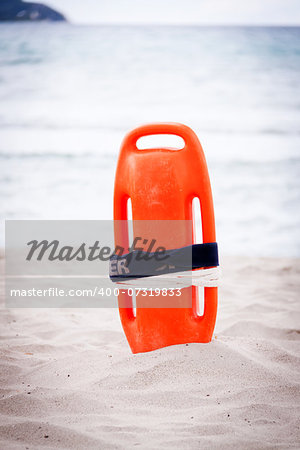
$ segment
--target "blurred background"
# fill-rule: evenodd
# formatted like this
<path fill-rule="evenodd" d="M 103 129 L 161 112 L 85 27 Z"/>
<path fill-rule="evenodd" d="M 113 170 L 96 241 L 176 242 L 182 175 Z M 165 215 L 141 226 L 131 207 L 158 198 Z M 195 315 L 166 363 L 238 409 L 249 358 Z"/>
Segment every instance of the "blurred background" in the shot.
<path fill-rule="evenodd" d="M 0 22 L 0 167 L 1 245 L 4 245 L 4 219 L 112 219 L 114 176 L 120 143 L 125 133 L 143 122 L 174 121 L 188 125 L 197 133 L 206 154 L 214 198 L 218 240 L 221 252 L 236 255 L 300 257 L 300 88 L 300 27 L 300 5 L 294 1 L 253 1 L 250 5 L 234 1 L 134 1 L 60 0 L 46 3 L 62 12 L 69 21 L 55 22 Z"/>

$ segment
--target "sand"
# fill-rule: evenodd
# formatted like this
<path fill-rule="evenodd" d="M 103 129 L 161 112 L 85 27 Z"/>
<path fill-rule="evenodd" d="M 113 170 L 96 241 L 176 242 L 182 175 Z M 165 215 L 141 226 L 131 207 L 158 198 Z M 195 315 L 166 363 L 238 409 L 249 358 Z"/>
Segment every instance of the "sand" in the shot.
<path fill-rule="evenodd" d="M 70 449 L 136 449 L 229 449 L 300 448 L 299 431 L 299 354 L 299 326 L 300 260 L 284 259 L 264 259 L 222 258 L 223 279 L 219 297 L 220 303 L 214 339 L 210 344 L 192 344 L 175 346 L 144 354 L 132 355 L 122 330 L 116 309 L 67 310 L 69 309 L 1 310 L 1 402 L 0 449 L 17 449 L 61 448 Z"/>

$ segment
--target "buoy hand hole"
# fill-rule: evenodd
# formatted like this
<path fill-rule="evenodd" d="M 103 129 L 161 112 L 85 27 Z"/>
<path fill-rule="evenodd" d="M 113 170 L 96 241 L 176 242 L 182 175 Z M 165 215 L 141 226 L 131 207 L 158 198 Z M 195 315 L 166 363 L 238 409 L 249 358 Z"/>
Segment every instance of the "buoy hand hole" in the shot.
<path fill-rule="evenodd" d="M 152 134 L 154 135 L 143 136 L 138 139 L 136 145 L 139 150 L 160 149 L 164 148 L 170 150 L 178 151 L 183 149 L 185 147 L 185 143 L 183 139 L 179 136 L 172 134 Z"/>

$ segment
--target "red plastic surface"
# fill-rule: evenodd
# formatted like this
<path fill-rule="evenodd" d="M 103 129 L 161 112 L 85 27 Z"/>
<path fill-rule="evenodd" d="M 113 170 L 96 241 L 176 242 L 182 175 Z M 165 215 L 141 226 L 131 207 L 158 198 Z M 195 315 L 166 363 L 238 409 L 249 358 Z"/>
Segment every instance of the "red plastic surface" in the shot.
<path fill-rule="evenodd" d="M 124 138 L 121 148 L 116 172 L 114 198 L 114 215 L 115 223 L 120 220 L 127 220 L 127 200 L 131 198 L 132 208 L 132 218 L 134 222 L 134 235 L 152 238 L 153 234 L 148 220 L 178 220 L 179 227 L 176 233 L 161 229 L 160 242 L 168 249 L 181 247 L 194 243 L 194 234 L 190 229 L 193 218 L 192 204 L 193 198 L 198 197 L 200 201 L 202 225 L 203 242 L 215 242 L 215 226 L 213 202 L 208 171 L 202 147 L 195 133 L 187 126 L 175 123 L 155 123 L 141 126 L 128 133 Z M 119 295 L 119 311 L 123 328 L 133 353 L 146 352 L 170 345 L 195 342 L 207 343 L 211 341 L 217 315 L 217 287 L 204 287 L 204 316 L 198 316 L 196 310 L 197 290 L 194 286 L 182 290 L 182 301 L 192 297 L 192 306 L 184 308 L 139 308 L 139 296 L 137 300 L 136 317 L 133 310 L 130 297 L 124 293 Z M 182 137 L 185 142 L 184 148 L 176 151 L 166 148 L 139 150 L 136 145 L 138 139 L 144 135 L 173 134 Z M 124 227 L 117 225 L 115 229 L 115 244 L 128 248 L 128 235 Z M 166 298 L 164 297 L 161 304 L 165 304 Z"/>

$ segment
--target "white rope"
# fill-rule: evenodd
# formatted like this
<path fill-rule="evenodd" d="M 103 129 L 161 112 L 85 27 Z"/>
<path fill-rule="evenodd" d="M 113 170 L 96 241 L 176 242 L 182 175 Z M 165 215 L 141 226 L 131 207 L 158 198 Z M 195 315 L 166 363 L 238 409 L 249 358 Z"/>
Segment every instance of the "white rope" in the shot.
<path fill-rule="evenodd" d="M 114 284 L 121 287 L 123 289 L 135 288 L 152 289 L 158 288 L 161 289 L 172 289 L 188 287 L 193 285 L 203 287 L 217 287 L 220 275 L 220 270 L 218 266 L 210 269 L 201 269 L 161 275 L 157 276 L 146 277 L 138 279 L 126 280 L 115 283 Z"/>

